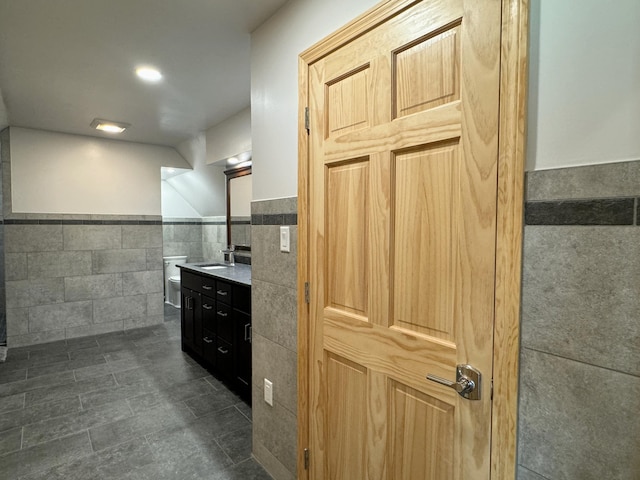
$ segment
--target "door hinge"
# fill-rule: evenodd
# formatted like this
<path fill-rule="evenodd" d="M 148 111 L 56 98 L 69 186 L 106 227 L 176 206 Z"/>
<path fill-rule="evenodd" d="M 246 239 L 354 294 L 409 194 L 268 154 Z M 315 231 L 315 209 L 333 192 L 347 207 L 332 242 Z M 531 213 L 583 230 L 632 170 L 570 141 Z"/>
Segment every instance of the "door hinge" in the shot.
<path fill-rule="evenodd" d="M 308 470 L 309 468 L 309 450 L 310 449 L 306 448 L 304 450 L 304 466 L 305 470 Z"/>
<path fill-rule="evenodd" d="M 309 283 L 305 281 L 304 288 L 305 303 L 309 304 L 310 302 Z"/>
<path fill-rule="evenodd" d="M 309 115 L 309 107 L 305 107 L 305 128 L 307 131 L 308 134 L 310 130 Z"/>

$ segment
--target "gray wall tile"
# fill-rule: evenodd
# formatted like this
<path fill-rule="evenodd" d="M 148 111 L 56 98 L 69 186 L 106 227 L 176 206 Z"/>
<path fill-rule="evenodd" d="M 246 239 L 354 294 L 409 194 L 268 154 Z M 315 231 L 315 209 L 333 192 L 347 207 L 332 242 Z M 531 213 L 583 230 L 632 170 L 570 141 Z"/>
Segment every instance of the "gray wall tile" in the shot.
<path fill-rule="evenodd" d="M 527 172 L 527 200 L 544 200 L 640 196 L 640 161 L 626 162 L 575 167 L 531 172 Z"/>
<path fill-rule="evenodd" d="M 6 310 L 7 332 L 7 336 L 12 336 L 21 335 L 29 333 L 29 325 L 28 320 L 29 316 L 28 312 L 28 308 L 9 308 Z"/>
<path fill-rule="evenodd" d="M 5 280 L 23 280 L 28 278 L 27 265 L 27 253 L 5 253 Z"/>
<path fill-rule="evenodd" d="M 186 225 L 174 225 L 173 237 L 173 241 L 177 242 L 194 243 L 201 243 L 203 236 L 203 230 L 202 225 L 198 224 L 188 224 Z"/>
<path fill-rule="evenodd" d="M 640 378 L 523 348 L 521 358 L 519 464 L 548 478 L 591 480 L 610 479 L 631 480 L 637 477 L 639 464 L 637 453 L 640 442 L 640 424 L 637 420 L 637 415 L 640 410 Z"/>
<path fill-rule="evenodd" d="M 96 275 L 69 277 L 64 279 L 65 293 L 65 300 L 70 301 L 89 300 L 103 298 L 110 298 L 122 295 L 123 291 L 122 280 L 122 274 L 101 274 Z"/>
<path fill-rule="evenodd" d="M 254 388 L 252 405 L 253 417 L 253 439 L 261 444 L 292 474 L 296 473 L 297 429 L 297 421 L 295 416 L 275 401 L 273 408 L 265 403 L 259 391 Z"/>
<path fill-rule="evenodd" d="M 163 248 L 147 248 L 146 251 L 146 270 L 163 270 Z"/>
<path fill-rule="evenodd" d="M 64 302 L 64 278 L 44 278 L 42 279 L 37 279 L 17 281 L 10 281 L 6 282 L 6 302 L 7 308 L 16 308 L 51 304 Z"/>
<path fill-rule="evenodd" d="M 252 337 L 252 360 L 253 368 L 252 377 L 254 386 L 259 392 L 263 387 L 264 378 L 268 378 L 274 384 L 274 400 L 295 415 L 297 411 L 297 356 L 295 352 L 254 333 Z"/>
<path fill-rule="evenodd" d="M 122 247 L 122 227 L 118 225 L 63 225 L 64 250 L 100 250 L 117 249 Z"/>
<path fill-rule="evenodd" d="M 297 197 L 287 197 L 285 198 L 270 200 L 255 201 L 251 203 L 251 214 L 270 214 L 293 213 L 297 213 Z"/>
<path fill-rule="evenodd" d="M 147 304 L 146 313 L 147 316 L 164 316 L 164 295 L 161 291 L 161 293 L 154 293 L 146 295 Z"/>
<path fill-rule="evenodd" d="M 60 304 L 30 307 L 29 312 L 29 329 L 31 333 L 59 330 L 64 328 L 90 324 L 92 319 L 92 301 L 83 301 L 81 302 L 69 302 Z"/>
<path fill-rule="evenodd" d="M 517 470 L 517 480 L 548 480 L 543 477 L 521 466 L 519 466 Z"/>
<path fill-rule="evenodd" d="M 110 299 L 97 299 L 93 301 L 93 323 L 99 323 L 145 316 L 147 308 L 147 302 L 146 295 L 135 295 L 137 296 L 118 297 Z"/>
<path fill-rule="evenodd" d="M 154 271 L 132 272 L 122 273 L 123 296 L 135 295 L 162 292 L 164 288 L 163 279 L 163 272 L 159 270 Z"/>
<path fill-rule="evenodd" d="M 252 279 L 252 329 L 254 333 L 262 336 L 292 351 L 297 351 L 297 304 L 296 291 L 289 288 L 276 285 L 258 280 Z"/>
<path fill-rule="evenodd" d="M 62 225 L 5 225 L 5 248 L 7 253 L 35 252 L 59 251 L 63 249 L 63 244 Z"/>
<path fill-rule="evenodd" d="M 122 320 L 100 323 L 68 328 L 65 329 L 65 337 L 68 339 L 93 335 L 97 335 L 114 332 L 121 331 L 124 329 L 124 324 Z"/>
<path fill-rule="evenodd" d="M 261 442 L 254 437 L 253 440 L 253 455 L 264 468 L 274 479 L 281 480 L 296 480 L 296 475 L 288 470 Z"/>
<path fill-rule="evenodd" d="M 149 316 L 130 318 L 124 319 L 124 329 L 127 330 L 147 326 L 160 324 L 164 323 L 164 315 L 156 315 L 158 316 L 149 315 Z"/>
<path fill-rule="evenodd" d="M 252 278 L 292 288 L 297 288 L 297 226 L 290 226 L 290 233 L 291 253 L 280 252 L 279 245 L 280 227 L 275 225 L 269 226 L 252 226 Z"/>
<path fill-rule="evenodd" d="M 640 376 L 640 357 L 638 315 L 640 308 L 640 296 L 637 291 L 637 282 L 640 277 L 640 227 L 538 227 L 528 226 L 525 230 L 522 312 L 522 345 L 527 347 Z"/>
<path fill-rule="evenodd" d="M 74 252 L 70 251 L 60 252 L 27 253 L 28 277 L 32 279 L 86 275 L 91 274 L 91 252 L 83 251 Z"/>
<path fill-rule="evenodd" d="M 92 252 L 93 257 L 93 273 L 113 273 L 139 271 L 147 270 L 147 258 L 145 249 L 122 249 L 120 250 L 110 250 L 96 251 Z"/>
<path fill-rule="evenodd" d="M 41 332 L 24 334 L 25 335 L 15 335 L 7 337 L 7 345 L 11 348 L 15 348 L 19 347 L 51 342 L 65 339 L 65 329 L 61 329 L 53 331 L 53 330 Z"/>
<path fill-rule="evenodd" d="M 162 225 L 122 225 L 122 248 L 128 249 L 147 248 L 161 248 L 163 243 L 162 230 Z"/>

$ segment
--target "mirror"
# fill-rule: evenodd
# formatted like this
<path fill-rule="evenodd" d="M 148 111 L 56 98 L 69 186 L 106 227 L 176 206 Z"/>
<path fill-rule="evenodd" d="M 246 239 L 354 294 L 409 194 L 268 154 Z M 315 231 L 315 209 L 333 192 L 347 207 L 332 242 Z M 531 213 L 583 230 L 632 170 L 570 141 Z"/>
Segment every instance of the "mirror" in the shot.
<path fill-rule="evenodd" d="M 236 250 L 241 250 L 250 251 L 251 239 L 251 210 L 252 188 L 251 165 L 232 169 L 225 171 L 227 182 L 227 244 L 236 246 Z"/>

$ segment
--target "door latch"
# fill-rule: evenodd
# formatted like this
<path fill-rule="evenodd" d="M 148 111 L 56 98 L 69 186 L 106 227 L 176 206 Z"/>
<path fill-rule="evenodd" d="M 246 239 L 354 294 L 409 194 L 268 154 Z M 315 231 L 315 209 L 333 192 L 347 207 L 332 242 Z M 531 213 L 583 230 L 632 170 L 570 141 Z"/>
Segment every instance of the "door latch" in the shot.
<path fill-rule="evenodd" d="M 456 368 L 456 380 L 455 382 L 433 375 L 429 374 L 425 377 L 431 381 L 435 382 L 453 389 L 461 396 L 466 399 L 473 400 L 480 400 L 481 396 L 481 373 L 473 367 L 469 365 L 458 365 Z"/>

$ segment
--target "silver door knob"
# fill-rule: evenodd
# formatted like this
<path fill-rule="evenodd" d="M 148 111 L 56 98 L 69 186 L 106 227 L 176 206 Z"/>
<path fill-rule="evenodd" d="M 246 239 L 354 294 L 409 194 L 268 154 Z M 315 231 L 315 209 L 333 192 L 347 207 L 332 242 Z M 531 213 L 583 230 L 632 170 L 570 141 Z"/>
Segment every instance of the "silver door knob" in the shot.
<path fill-rule="evenodd" d="M 481 373 L 470 365 L 458 365 L 456 369 L 456 381 L 454 382 L 444 378 L 430 374 L 425 377 L 429 380 L 435 382 L 453 389 L 462 397 L 471 400 L 479 400 L 481 391 L 480 387 L 481 379 Z"/>

